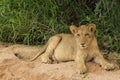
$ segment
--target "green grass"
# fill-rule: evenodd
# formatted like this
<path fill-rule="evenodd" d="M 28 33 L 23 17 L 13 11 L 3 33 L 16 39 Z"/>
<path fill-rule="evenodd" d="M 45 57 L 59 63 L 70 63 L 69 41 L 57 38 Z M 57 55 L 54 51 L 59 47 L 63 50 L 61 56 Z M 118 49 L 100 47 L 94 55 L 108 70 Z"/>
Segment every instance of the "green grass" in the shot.
<path fill-rule="evenodd" d="M 119 3 L 120 4 L 118 0 L 112 0 L 114 1 L 108 0 L 98 0 L 100 1 L 92 0 L 1 0 L 0 3 L 0 41 L 17 43 L 30 44 L 37 45 L 45 43 L 48 39 L 51 36 L 58 33 L 70 33 L 69 28 L 70 25 L 72 24 L 79 25 L 89 23 L 95 23 L 97 26 L 96 34 L 100 48 L 104 49 L 108 51 L 115 51 L 120 52 L 120 28 L 119 30 L 120 24 L 120 13 L 119 9 L 120 7 Z M 109 47 L 104 46 L 103 43 L 107 42 L 105 41 L 109 42 Z"/>

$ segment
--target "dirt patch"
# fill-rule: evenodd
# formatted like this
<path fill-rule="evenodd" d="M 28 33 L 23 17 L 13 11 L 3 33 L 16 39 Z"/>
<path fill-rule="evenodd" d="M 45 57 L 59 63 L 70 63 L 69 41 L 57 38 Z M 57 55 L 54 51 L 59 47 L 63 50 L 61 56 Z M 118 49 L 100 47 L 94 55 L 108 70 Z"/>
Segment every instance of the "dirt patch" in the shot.
<path fill-rule="evenodd" d="M 11 45 L 3 44 L 4 43 L 0 44 L 0 80 L 120 80 L 120 70 L 116 69 L 118 70 L 110 71 L 106 71 L 102 69 L 101 68 L 98 64 L 91 62 L 86 63 L 86 65 L 88 69 L 88 73 L 87 73 L 83 75 L 79 74 L 77 69 L 76 67 L 76 63 L 73 61 L 69 62 L 65 62 L 57 64 L 45 64 L 41 63 L 40 59 L 39 57 L 36 61 L 30 62 L 26 62 L 19 59 L 14 56 L 13 53 L 19 52 L 21 53 L 23 52 L 31 55 L 35 55 L 39 50 L 39 48 L 38 47 L 22 45 Z"/>

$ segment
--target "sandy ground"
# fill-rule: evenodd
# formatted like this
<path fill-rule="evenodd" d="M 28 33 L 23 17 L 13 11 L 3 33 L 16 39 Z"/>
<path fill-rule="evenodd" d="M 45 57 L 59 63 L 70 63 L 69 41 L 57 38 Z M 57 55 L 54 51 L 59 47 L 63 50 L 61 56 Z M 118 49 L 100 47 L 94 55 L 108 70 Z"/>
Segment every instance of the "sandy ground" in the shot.
<path fill-rule="evenodd" d="M 74 61 L 69 62 L 65 62 L 57 64 L 45 64 L 41 63 L 40 59 L 39 57 L 36 61 L 30 62 L 26 62 L 19 59 L 14 56 L 13 53 L 17 52 L 21 52 L 28 53 L 28 54 L 33 55 L 39 51 L 39 48 L 37 47 L 21 45 L 10 45 L 2 43 L 0 43 L 0 80 L 120 80 L 120 70 L 118 69 L 117 69 L 113 71 L 106 71 L 102 69 L 101 68 L 98 64 L 91 62 L 89 62 L 86 64 L 88 69 L 88 73 L 87 73 L 83 75 L 79 74 Z"/>

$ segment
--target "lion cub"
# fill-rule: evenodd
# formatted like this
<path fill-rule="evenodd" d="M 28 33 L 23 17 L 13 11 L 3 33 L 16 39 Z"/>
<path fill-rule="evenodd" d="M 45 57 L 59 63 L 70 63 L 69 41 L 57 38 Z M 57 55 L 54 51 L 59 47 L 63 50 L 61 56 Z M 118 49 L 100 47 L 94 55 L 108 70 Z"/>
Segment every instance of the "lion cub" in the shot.
<path fill-rule="evenodd" d="M 58 34 L 50 38 L 47 43 L 37 55 L 31 59 L 29 60 L 31 61 L 35 60 L 37 57 L 41 55 L 42 62 L 47 63 L 51 63 L 52 61 L 53 60 L 60 62 L 63 61 L 69 61 L 74 60 L 76 62 L 78 69 L 80 73 L 84 73 L 87 72 L 87 68 L 86 67 L 85 62 L 91 60 L 93 58 L 96 63 L 100 64 L 102 68 L 107 70 L 115 68 L 114 67 L 114 65 L 110 63 L 109 63 L 104 59 L 102 54 L 100 53 L 96 38 L 95 39 L 94 33 L 96 29 L 96 25 L 94 24 L 89 24 L 87 25 L 82 25 L 79 27 L 74 26 L 76 25 L 71 25 L 70 28 L 70 32 L 71 30 L 72 34 Z M 19 54 L 14 54 L 18 57 L 24 59 L 24 56 L 20 56 Z M 51 59 L 52 57 L 52 60 Z"/>

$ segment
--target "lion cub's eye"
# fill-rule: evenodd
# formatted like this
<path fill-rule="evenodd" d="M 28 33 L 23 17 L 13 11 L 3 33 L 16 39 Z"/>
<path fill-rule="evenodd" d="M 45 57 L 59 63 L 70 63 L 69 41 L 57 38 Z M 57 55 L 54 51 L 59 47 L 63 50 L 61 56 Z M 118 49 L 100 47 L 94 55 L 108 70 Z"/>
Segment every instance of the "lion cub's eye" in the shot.
<path fill-rule="evenodd" d="M 85 37 L 89 37 L 89 34 L 87 33 L 86 32 Z"/>
<path fill-rule="evenodd" d="M 78 37 L 80 37 L 80 34 L 77 34 Z"/>

